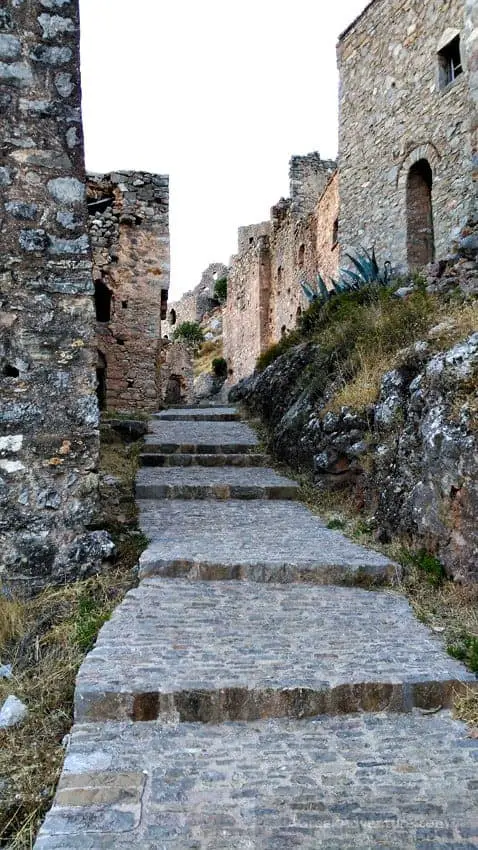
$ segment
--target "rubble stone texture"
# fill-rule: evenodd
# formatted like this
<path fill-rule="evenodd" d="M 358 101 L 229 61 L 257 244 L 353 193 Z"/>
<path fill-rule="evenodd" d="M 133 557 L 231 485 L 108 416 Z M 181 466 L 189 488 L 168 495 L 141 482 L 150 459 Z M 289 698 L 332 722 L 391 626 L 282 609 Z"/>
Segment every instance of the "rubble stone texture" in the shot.
<path fill-rule="evenodd" d="M 0 225 L 2 245 L 0 271 L 0 580 L 30 591 L 49 581 L 63 581 L 99 565 L 102 555 L 102 539 L 84 533 L 93 516 L 97 497 L 98 409 L 95 387 L 95 359 L 93 295 L 90 252 L 86 216 L 83 141 L 80 102 L 80 79 L 78 3 L 73 0 L 4 3 L 0 11 L 0 119 L 3 141 L 0 171 Z"/>
<path fill-rule="evenodd" d="M 79 670 L 75 698 L 75 722 L 54 804 L 37 839 L 36 850 L 140 850 L 213 850 L 234 846 L 242 850 L 341 849 L 369 850 L 381 846 L 396 850 L 472 850 L 478 837 L 476 816 L 478 743 L 448 713 L 455 691 L 477 687 L 476 677 L 446 654 L 439 638 L 416 620 L 406 600 L 396 593 L 311 584 L 313 571 L 320 573 L 327 551 L 336 564 L 335 579 L 352 578 L 354 566 L 375 562 L 377 573 L 387 574 L 390 564 L 382 557 L 349 542 L 293 502 L 173 501 L 166 520 L 162 500 L 151 500 L 141 504 L 141 529 L 151 540 L 143 567 L 155 550 L 177 554 L 177 574 L 201 553 L 218 568 L 236 557 L 236 575 L 191 573 L 148 578 L 130 592 L 101 631 L 96 645 Z M 219 447 L 230 440 L 233 411 L 216 409 L 158 415 L 154 438 L 164 440 L 161 430 L 181 425 L 188 430 L 209 426 Z M 310 573 L 274 572 L 273 557 L 290 565 L 309 562 Z M 256 556 L 269 560 L 269 577 L 247 572 Z M 226 521 L 234 537 L 222 541 Z M 253 444 L 243 448 L 244 457 L 253 457 Z"/>
<path fill-rule="evenodd" d="M 317 152 L 301 157 L 292 157 L 290 165 L 290 198 L 279 202 L 271 211 L 271 221 L 240 228 L 238 238 L 238 254 L 232 258 L 228 286 L 228 296 L 224 316 L 224 345 L 231 383 L 235 382 L 253 372 L 258 356 L 272 344 L 279 341 L 283 334 L 294 327 L 307 302 L 300 285 L 301 281 L 313 283 L 318 270 L 325 276 L 336 275 L 338 260 L 338 249 L 336 237 L 336 223 L 338 216 L 338 180 L 335 161 L 322 161 Z"/>
<path fill-rule="evenodd" d="M 426 0 L 375 0 L 341 37 L 338 48 L 340 79 L 339 163 L 340 171 L 340 211 L 339 240 L 342 248 L 375 244 L 380 262 L 390 260 L 396 269 L 424 265 L 433 259 L 445 257 L 476 213 L 476 203 L 471 174 L 471 141 L 476 154 L 476 96 L 476 4 L 467 0 Z M 460 51 L 464 72 L 447 84 L 447 52 L 456 36 L 460 38 Z M 430 224 L 430 195 L 427 183 L 431 183 L 432 228 Z"/>
<path fill-rule="evenodd" d="M 89 230 L 92 244 L 97 326 L 98 373 L 100 402 L 106 407 L 116 409 L 155 409 L 163 389 L 158 362 L 171 359 L 171 352 L 161 355 L 161 319 L 166 320 L 170 265 L 169 228 L 169 177 L 141 172 L 119 172 L 106 175 L 88 175 L 88 198 Z"/>

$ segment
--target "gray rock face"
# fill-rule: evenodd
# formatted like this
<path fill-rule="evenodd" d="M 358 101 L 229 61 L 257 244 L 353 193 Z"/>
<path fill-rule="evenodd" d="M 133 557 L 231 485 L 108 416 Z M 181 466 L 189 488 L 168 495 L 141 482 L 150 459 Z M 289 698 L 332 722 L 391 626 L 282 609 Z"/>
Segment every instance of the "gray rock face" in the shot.
<path fill-rule="evenodd" d="M 0 710 L 0 729 L 7 729 L 18 725 L 24 721 L 28 715 L 28 709 L 18 698 L 13 695 L 9 695 L 3 704 Z"/>
<path fill-rule="evenodd" d="M 384 375 L 377 403 L 360 412 L 344 408 L 339 412 L 324 412 L 324 395 L 315 396 L 304 385 L 303 372 L 313 362 L 317 349 L 312 346 L 300 346 L 279 358 L 262 373 L 237 385 L 230 393 L 230 400 L 242 400 L 254 414 L 261 416 L 270 429 L 271 446 L 277 455 L 291 464 L 314 470 L 316 486 L 328 489 L 350 487 L 373 513 L 379 533 L 389 537 L 398 532 L 435 551 L 452 577 L 464 581 L 478 581 L 478 534 L 475 521 L 478 513 L 478 438 L 473 402 L 478 373 L 478 333 L 473 333 L 466 340 L 435 356 L 426 343 L 418 343 L 403 352 L 403 365 Z M 324 380 L 324 389 L 330 399 L 331 389 Z"/>

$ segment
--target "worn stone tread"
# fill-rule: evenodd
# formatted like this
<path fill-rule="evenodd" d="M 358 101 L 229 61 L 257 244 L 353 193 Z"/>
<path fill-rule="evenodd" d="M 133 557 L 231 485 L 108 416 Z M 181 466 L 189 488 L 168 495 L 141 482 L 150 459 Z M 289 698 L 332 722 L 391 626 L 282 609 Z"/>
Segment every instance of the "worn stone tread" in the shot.
<path fill-rule="evenodd" d="M 427 708 L 450 705 L 454 687 L 460 682 L 476 683 L 476 677 L 447 655 L 440 641 L 416 619 L 406 600 L 397 594 L 351 588 L 256 584 L 245 582 L 207 582 L 148 578 L 128 594 L 101 631 L 96 646 L 82 664 L 76 685 L 75 712 L 76 720 L 150 720 L 164 714 L 191 721 L 253 720 L 259 717 L 296 716 L 364 710 L 408 711 L 415 705 Z"/>
<path fill-rule="evenodd" d="M 140 527 L 151 542 L 140 558 L 140 577 L 155 574 L 167 576 L 186 575 L 191 578 L 215 579 L 238 578 L 259 581 L 287 582 L 304 581 L 323 583 L 382 582 L 392 577 L 398 568 L 386 557 L 353 542 L 337 531 L 325 528 L 323 522 L 300 503 L 292 501 L 242 500 L 216 501 L 194 500 L 139 500 Z"/>
<path fill-rule="evenodd" d="M 216 407 L 202 408 L 195 407 L 191 408 L 179 408 L 169 409 L 152 415 L 154 419 L 162 421 L 210 421 L 236 421 L 240 419 L 240 415 L 236 408 L 232 407 Z"/>
<path fill-rule="evenodd" d="M 267 465 L 271 462 L 267 455 L 254 452 L 238 454 L 229 453 L 219 454 L 210 453 L 188 454 L 174 453 L 164 454 L 153 452 L 151 453 L 143 453 L 139 456 L 140 466 L 153 467 L 167 467 L 210 466 L 262 467 Z"/>
<path fill-rule="evenodd" d="M 225 467 L 193 467 L 140 468 L 136 478 L 136 495 L 138 499 L 163 499 L 167 498 L 186 499 L 214 498 L 219 499 L 293 499 L 298 497 L 299 485 L 295 482 L 278 474 L 269 468 Z"/>
<path fill-rule="evenodd" d="M 225 850 L 369 850 L 467 850 L 478 847 L 478 741 L 468 738 L 465 727 L 445 713 L 426 717 L 416 712 L 406 715 L 371 714 L 337 718 L 323 717 L 303 721 L 281 720 L 215 725 L 206 724 L 110 723 L 74 727 L 57 796 L 35 846 L 37 850 Z"/>
<path fill-rule="evenodd" d="M 145 437 L 145 451 L 165 453 L 171 452 L 190 453 L 243 453 L 255 449 L 258 445 L 257 437 L 249 426 L 240 422 L 222 422 L 200 421 L 184 422 L 155 420 L 150 423 L 150 431 Z"/>

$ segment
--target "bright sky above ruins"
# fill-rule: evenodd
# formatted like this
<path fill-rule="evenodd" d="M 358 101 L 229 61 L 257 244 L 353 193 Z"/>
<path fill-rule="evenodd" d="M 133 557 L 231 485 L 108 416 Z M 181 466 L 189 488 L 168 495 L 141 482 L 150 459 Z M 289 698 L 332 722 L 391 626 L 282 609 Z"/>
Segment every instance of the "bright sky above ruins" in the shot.
<path fill-rule="evenodd" d="M 202 270 L 211 262 L 227 262 L 236 249 L 238 226 L 268 219 L 270 207 L 288 192 L 288 161 L 291 155 L 318 150 L 325 159 L 337 155 L 337 81 L 335 50 L 337 36 L 364 8 L 367 0 L 288 0 L 134 0 L 80 0 L 82 27 L 83 110 L 86 142 L 86 163 L 89 171 L 132 169 L 170 174 L 170 213 L 172 262 L 171 298 L 198 284 Z"/>

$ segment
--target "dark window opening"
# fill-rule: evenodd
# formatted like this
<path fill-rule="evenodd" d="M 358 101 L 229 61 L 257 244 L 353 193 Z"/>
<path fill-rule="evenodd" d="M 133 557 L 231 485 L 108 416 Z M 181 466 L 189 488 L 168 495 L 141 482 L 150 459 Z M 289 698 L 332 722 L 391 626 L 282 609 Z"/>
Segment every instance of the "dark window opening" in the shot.
<path fill-rule="evenodd" d="M 304 264 L 305 252 L 305 245 L 301 244 L 299 248 L 298 259 L 298 266 L 299 268 L 303 268 Z"/>
<path fill-rule="evenodd" d="M 173 307 L 170 311 L 169 316 L 169 323 L 173 326 L 175 325 L 177 320 L 176 312 Z"/>
<path fill-rule="evenodd" d="M 254 241 L 254 237 L 249 237 L 249 245 L 253 245 Z"/>
<path fill-rule="evenodd" d="M 125 340 L 120 338 L 117 339 L 117 344 L 121 346 L 124 346 L 125 344 Z"/>
<path fill-rule="evenodd" d="M 128 301 L 127 300 L 123 300 L 122 303 L 122 307 L 123 309 L 127 309 L 128 305 Z"/>
<path fill-rule="evenodd" d="M 113 206 L 114 201 L 114 197 L 109 197 L 101 199 L 94 199 L 92 198 L 87 201 L 88 212 L 91 214 L 100 213 Z"/>
<path fill-rule="evenodd" d="M 431 168 L 427 160 L 421 159 L 411 167 L 408 175 L 406 193 L 407 215 L 407 255 L 408 265 L 410 270 L 421 268 L 434 260 L 435 253 L 432 198 L 432 189 L 433 177 Z"/>
<path fill-rule="evenodd" d="M 19 370 L 15 367 L 10 364 L 6 364 L 3 370 L 3 375 L 6 377 L 11 377 L 15 378 L 19 377 Z"/>
<path fill-rule="evenodd" d="M 133 388 L 134 386 L 134 380 L 132 379 L 127 379 L 127 387 L 129 388 Z"/>
<path fill-rule="evenodd" d="M 168 295 L 168 289 L 161 289 L 161 305 L 160 307 L 161 311 L 160 316 L 161 320 L 165 321 L 167 317 Z"/>
<path fill-rule="evenodd" d="M 98 280 L 95 284 L 95 303 L 96 317 L 97 321 L 103 323 L 111 321 L 111 309 L 112 293 L 104 283 Z"/>
<path fill-rule="evenodd" d="M 97 386 L 96 390 L 98 399 L 98 403 L 100 410 L 104 410 L 106 406 L 107 370 L 106 360 L 102 352 L 98 351 L 97 354 L 97 366 L 96 370 Z"/>
<path fill-rule="evenodd" d="M 296 318 L 298 319 L 300 318 L 302 314 L 302 310 L 301 306 L 298 306 L 296 314 Z"/>
<path fill-rule="evenodd" d="M 286 325 L 283 325 L 281 328 L 281 336 L 284 336 L 286 333 Z"/>
<path fill-rule="evenodd" d="M 455 80 L 459 76 L 463 73 L 463 69 L 460 48 L 460 38 L 458 35 L 438 53 L 439 61 L 439 80 L 440 88 L 444 88 Z"/>
<path fill-rule="evenodd" d="M 333 225 L 332 244 L 332 248 L 335 248 L 338 243 L 339 223 L 339 222 L 338 218 L 336 218 Z"/>

